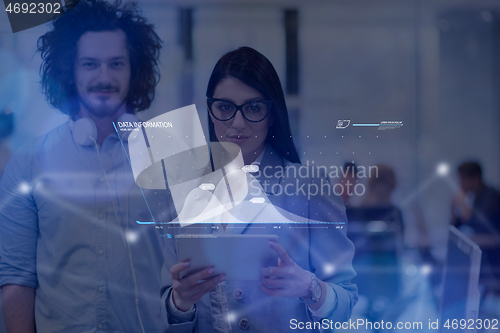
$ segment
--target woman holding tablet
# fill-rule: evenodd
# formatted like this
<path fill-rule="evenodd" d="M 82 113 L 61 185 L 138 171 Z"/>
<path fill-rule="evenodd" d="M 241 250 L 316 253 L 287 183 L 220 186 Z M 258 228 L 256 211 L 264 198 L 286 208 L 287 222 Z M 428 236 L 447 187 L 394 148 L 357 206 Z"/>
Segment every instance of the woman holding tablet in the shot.
<path fill-rule="evenodd" d="M 178 262 L 175 249 L 169 249 L 163 272 L 162 308 L 163 318 L 168 332 L 236 332 L 241 330 L 259 332 L 282 332 L 302 327 L 307 331 L 317 331 L 335 323 L 347 321 L 357 300 L 357 287 L 350 281 L 355 275 L 351 263 L 355 248 L 346 236 L 346 227 L 340 228 L 330 222 L 346 222 L 344 204 L 329 186 L 328 177 L 317 172 L 303 172 L 292 138 L 284 96 L 277 73 L 267 58 L 252 48 L 242 47 L 223 56 L 216 65 L 210 78 L 206 94 L 209 114 L 210 141 L 230 142 L 239 146 L 245 165 L 258 164 L 260 171 L 253 175 L 260 186 L 251 186 L 252 189 L 263 189 L 271 204 L 289 220 L 303 222 L 294 227 L 288 224 L 275 227 L 271 224 L 255 227 L 260 222 L 270 223 L 260 205 L 254 205 L 247 224 L 230 225 L 230 219 L 220 221 L 220 227 L 212 232 L 236 234 L 277 234 L 280 242 L 269 242 L 269 246 L 279 257 L 277 266 L 260 269 L 260 281 L 225 281 L 225 275 L 213 276 L 215 270 L 210 267 L 181 279 L 182 272 L 189 269 L 191 262 Z M 317 185 L 321 193 L 306 193 L 311 184 Z M 257 195 L 250 190 L 249 196 Z"/>

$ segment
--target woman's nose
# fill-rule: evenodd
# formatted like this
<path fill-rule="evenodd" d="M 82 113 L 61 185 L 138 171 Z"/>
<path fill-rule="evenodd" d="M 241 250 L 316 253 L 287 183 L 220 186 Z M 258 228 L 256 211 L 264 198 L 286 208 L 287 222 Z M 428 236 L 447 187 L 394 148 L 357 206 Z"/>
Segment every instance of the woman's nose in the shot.
<path fill-rule="evenodd" d="M 243 116 L 241 110 L 238 110 L 233 118 L 232 127 L 238 129 L 242 129 L 246 127 L 246 121 Z"/>

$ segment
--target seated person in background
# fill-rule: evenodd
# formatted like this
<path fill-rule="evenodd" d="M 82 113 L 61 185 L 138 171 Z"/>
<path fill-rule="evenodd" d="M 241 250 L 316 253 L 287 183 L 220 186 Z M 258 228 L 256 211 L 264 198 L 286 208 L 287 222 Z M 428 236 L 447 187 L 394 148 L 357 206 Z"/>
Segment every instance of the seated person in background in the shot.
<path fill-rule="evenodd" d="M 353 261 L 353 265 L 358 275 L 354 280 L 358 286 L 360 295 L 366 296 L 370 300 L 371 306 L 367 314 L 372 319 L 378 318 L 399 297 L 400 277 L 399 255 L 403 247 L 403 227 L 401 210 L 392 204 L 391 195 L 396 186 L 396 177 L 392 168 L 386 165 L 380 164 L 374 166 L 366 184 L 366 192 L 361 199 L 361 204 L 356 207 L 347 207 L 347 215 L 349 223 L 348 236 L 355 244 L 356 254 Z"/>
<path fill-rule="evenodd" d="M 402 238 L 403 234 L 403 222 L 402 213 L 400 209 L 392 204 L 391 197 L 392 193 L 395 188 L 397 183 L 394 171 L 389 165 L 379 164 L 376 167 L 376 173 L 368 178 L 366 194 L 363 197 L 360 207 L 373 208 L 379 208 L 384 211 L 387 212 L 388 216 L 377 217 L 377 219 L 385 221 L 394 221 L 392 228 L 395 228 Z"/>
<path fill-rule="evenodd" d="M 343 171 L 338 183 L 342 185 L 343 190 L 339 195 L 346 206 L 351 206 L 351 198 L 353 194 L 353 189 L 356 184 L 358 180 L 358 168 L 354 162 L 345 162 L 343 167 Z"/>
<path fill-rule="evenodd" d="M 482 169 L 479 163 L 471 161 L 462 164 L 458 167 L 458 171 L 460 182 L 460 188 L 453 199 L 452 204 L 452 216 L 451 223 L 456 226 L 480 246 L 483 251 L 482 259 L 481 278 L 482 283 L 494 285 L 496 283 L 489 283 L 485 280 L 494 281 L 499 281 L 500 275 L 500 192 L 484 183 L 482 177 Z"/>

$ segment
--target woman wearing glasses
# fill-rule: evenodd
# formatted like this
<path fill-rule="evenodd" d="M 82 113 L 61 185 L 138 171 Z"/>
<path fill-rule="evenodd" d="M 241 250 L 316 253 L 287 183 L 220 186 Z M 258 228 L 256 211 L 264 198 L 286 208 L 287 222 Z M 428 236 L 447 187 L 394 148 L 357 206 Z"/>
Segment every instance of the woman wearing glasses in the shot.
<path fill-rule="evenodd" d="M 345 227 L 341 229 L 327 222 L 345 222 L 345 208 L 338 196 L 331 192 L 312 195 L 303 191 L 309 184 L 325 185 L 328 177 L 308 174 L 305 178 L 296 173 L 278 172 L 300 166 L 300 160 L 292 139 L 284 96 L 278 76 L 269 60 L 252 48 L 242 47 L 223 56 L 216 65 L 210 78 L 207 90 L 207 104 L 209 112 L 209 129 L 211 142 L 230 142 L 240 147 L 245 165 L 258 164 L 261 171 L 255 177 L 266 193 L 273 207 L 286 214 L 290 221 L 306 221 L 300 228 L 288 228 L 287 224 L 277 229 L 251 227 L 259 222 L 269 222 L 264 215 L 254 211 L 248 224 L 235 226 L 222 223 L 222 233 L 244 234 L 273 233 L 279 235 L 279 242 L 270 242 L 269 246 L 279 255 L 278 267 L 263 268 L 260 272 L 261 281 L 226 281 L 223 275 L 212 277 L 214 270 L 209 268 L 181 279 L 179 275 L 190 266 L 190 262 L 178 262 L 174 255 L 166 261 L 171 264 L 168 271 L 163 267 L 164 285 L 162 303 L 163 316 L 168 332 L 236 332 L 241 330 L 260 332 L 282 332 L 297 328 L 304 328 L 308 331 L 319 331 L 319 327 L 325 328 L 332 323 L 347 321 L 357 300 L 357 287 L 350 282 L 355 275 L 351 263 L 354 252 L 353 244 L 347 239 Z M 256 204 L 254 210 L 260 210 Z"/>

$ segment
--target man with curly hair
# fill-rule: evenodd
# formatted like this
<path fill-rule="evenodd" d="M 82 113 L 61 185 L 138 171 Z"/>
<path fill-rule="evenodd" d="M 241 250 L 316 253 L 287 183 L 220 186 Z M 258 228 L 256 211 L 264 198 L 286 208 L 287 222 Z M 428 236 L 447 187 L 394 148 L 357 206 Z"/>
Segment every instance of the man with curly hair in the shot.
<path fill-rule="evenodd" d="M 146 207 L 147 203 L 139 194 L 144 195 L 136 185 L 127 158 L 127 138 L 115 129 L 115 123 L 149 107 L 154 97 L 155 87 L 159 80 L 158 59 L 162 41 L 134 4 L 99 0 L 81 0 L 73 9 L 53 22 L 53 28 L 39 39 L 38 46 L 43 62 L 41 67 L 42 89 L 48 101 L 56 108 L 70 116 L 68 122 L 25 145 L 8 163 L 0 188 L 0 257 L 0 281 L 5 322 L 8 332 L 161 332 L 160 301 L 160 270 L 163 262 L 160 240 L 153 227 L 146 229 L 134 222 L 143 213 L 168 215 L 169 206 L 166 200 L 158 200 L 155 208 Z"/>

